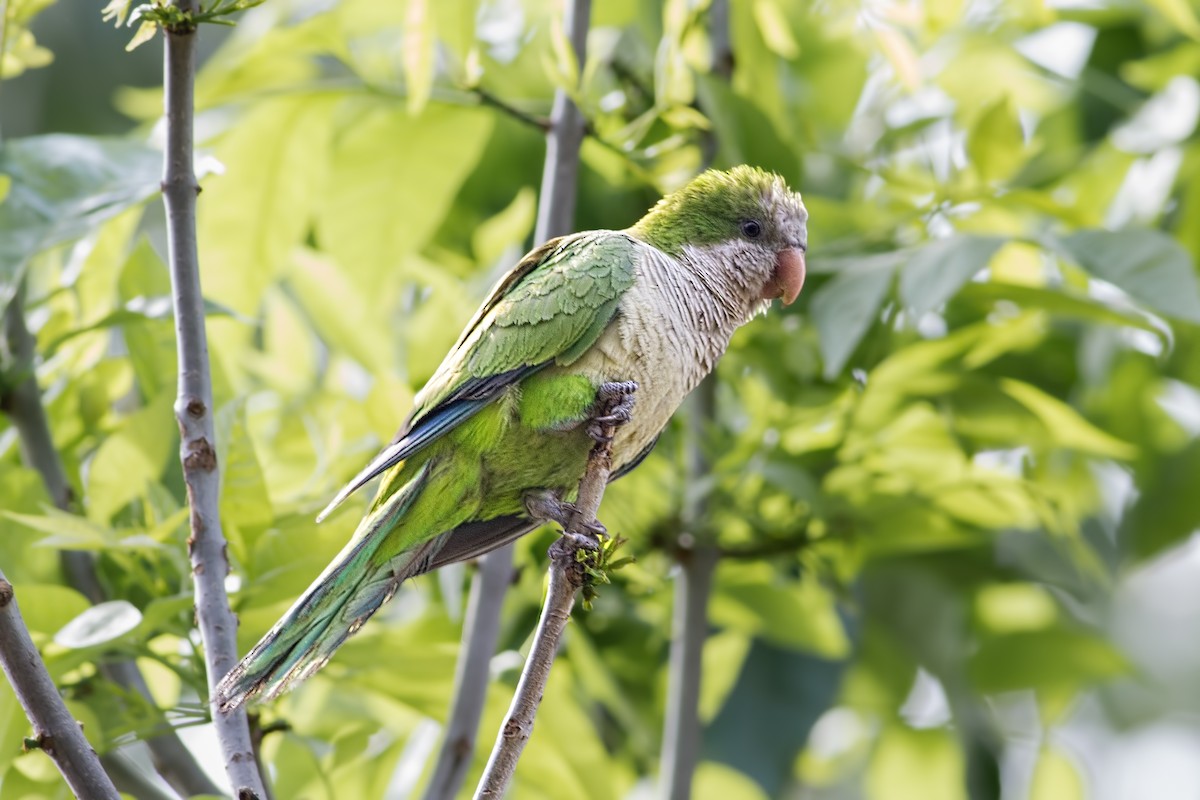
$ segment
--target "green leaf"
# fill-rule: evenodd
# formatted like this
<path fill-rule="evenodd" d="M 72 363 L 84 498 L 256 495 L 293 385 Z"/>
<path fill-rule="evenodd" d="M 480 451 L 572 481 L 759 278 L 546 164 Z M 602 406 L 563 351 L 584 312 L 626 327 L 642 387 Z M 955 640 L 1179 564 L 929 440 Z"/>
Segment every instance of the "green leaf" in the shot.
<path fill-rule="evenodd" d="M 322 248 L 334 256 L 347 278 L 373 297 L 387 278 L 394 274 L 404 257 L 418 250 L 429 240 L 446 215 L 464 180 L 477 162 L 492 127 L 492 115 L 479 110 L 431 106 L 418 118 L 410 117 L 404 110 L 387 105 L 374 105 L 361 115 L 335 144 L 330 185 L 316 218 L 317 238 Z"/>
<path fill-rule="evenodd" d="M 918 249 L 901 270 L 899 285 L 901 299 L 917 315 L 933 310 L 951 297 L 987 265 L 1004 241 L 998 237 L 980 237 L 965 235 L 955 235 L 948 238 L 934 241 Z"/>
<path fill-rule="evenodd" d="M 177 445 L 178 437 L 172 410 L 174 397 L 164 391 L 149 405 L 128 416 L 117 431 L 105 439 L 91 461 L 86 474 L 85 492 L 88 517 L 98 522 L 108 522 L 115 513 L 144 492 L 148 483 L 156 481 L 162 474 L 173 445 Z"/>
<path fill-rule="evenodd" d="M 751 98 L 747 98 L 735 92 L 728 82 L 711 76 L 697 76 L 697 90 L 702 108 L 709 114 L 717 143 L 717 155 L 713 165 L 720 168 L 729 168 L 740 164 L 751 163 L 777 173 L 794 185 L 802 178 L 801 160 L 787 136 L 782 135 L 776 125 Z"/>
<path fill-rule="evenodd" d="M 133 141 L 57 134 L 11 140 L 0 146 L 0 171 L 11 181 L 8 194 L 0 206 L 0 307 L 6 307 L 30 259 L 42 250 L 80 237 L 120 212 L 147 199 L 158 191 L 162 157 L 157 151 Z"/>
<path fill-rule="evenodd" d="M 146 20 L 141 22 L 134 35 L 126 45 L 125 48 L 126 52 L 130 52 L 142 45 L 154 39 L 157 34 L 159 26 L 156 21 Z"/>
<path fill-rule="evenodd" d="M 83 517 L 48 506 L 44 515 L 32 515 L 5 511 L 1 512 L 4 516 L 32 530 L 49 534 L 48 538 L 43 539 L 38 543 L 44 546 L 66 549 L 100 549 L 113 539 L 110 530 Z"/>
<path fill-rule="evenodd" d="M 319 203 L 328 166 L 327 158 L 337 98 L 323 94 L 291 94 L 261 102 L 239 120 L 216 145 L 215 154 L 224 165 L 224 174 L 206 180 L 198 205 L 198 230 L 206 296 L 243 314 L 255 316 L 266 288 L 285 266 L 293 248 L 301 244 L 309 231 L 315 206 Z"/>
<path fill-rule="evenodd" d="M 1190 537 L 1200 526 L 1200 505 L 1195 498 L 1196 476 L 1200 474 L 1200 441 L 1193 441 L 1178 452 L 1170 454 L 1143 467 L 1137 473 L 1138 495 L 1128 513 L 1122 517 L 1120 541 L 1129 543 L 1139 558 L 1147 558 Z"/>
<path fill-rule="evenodd" d="M 1003 391 L 1030 411 L 1044 424 L 1051 441 L 1060 446 L 1096 455 L 1120 459 L 1133 459 L 1137 454 L 1137 448 L 1097 428 L 1088 421 L 1075 409 L 1031 384 L 1011 379 L 1001 379 L 1000 386 Z"/>
<path fill-rule="evenodd" d="M 72 619 L 86 611 L 90 606 L 88 600 L 76 590 L 63 586 L 44 584 L 16 584 L 13 589 L 23 618 L 29 630 L 36 634 L 44 634 L 48 636 L 59 630 Z"/>
<path fill-rule="evenodd" d="M 1111 325 L 1132 327 L 1153 333 L 1166 341 L 1169 336 L 1169 329 L 1163 320 L 1143 310 L 1123 305 L 1112 304 L 1103 297 L 1095 297 L 1076 291 L 1065 285 L 1052 288 L 1043 288 L 996 281 L 969 283 L 956 294 L 961 301 L 990 305 L 1005 301 L 1026 309 L 1041 309 L 1059 317 Z"/>
<path fill-rule="evenodd" d="M 1011 98 L 1006 94 L 985 108 L 978 117 L 968 136 L 966 145 L 968 157 L 984 181 L 990 183 L 999 183 L 1011 178 L 1021 167 L 1026 159 L 1024 138 L 1020 120 Z"/>
<path fill-rule="evenodd" d="M 800 47 L 792 33 L 788 19 L 776 0 L 753 0 L 753 14 L 761 36 L 769 49 L 782 58 L 790 60 L 799 57 Z"/>
<path fill-rule="evenodd" d="M 823 375 L 828 381 L 840 374 L 866 332 L 877 320 L 880 308 L 892 282 L 893 263 L 890 259 L 870 262 L 857 269 L 849 269 L 838 275 L 815 294 L 811 302 L 812 315 L 820 336 L 820 349 L 824 362 Z"/>
<path fill-rule="evenodd" d="M 962 800 L 963 757 L 949 731 L 943 729 L 915 730 L 894 724 L 886 727 L 878 739 L 865 781 L 868 797 L 872 800 L 911 800 L 918 797 L 924 800 Z"/>
<path fill-rule="evenodd" d="M 62 627 L 54 636 L 55 643 L 70 649 L 79 649 L 96 646 L 116 639 L 135 629 L 141 621 L 142 615 L 132 604 L 124 600 L 114 600 L 98 604 L 87 609 Z"/>
<path fill-rule="evenodd" d="M 970 674 L 977 690 L 985 694 L 1034 688 L 1050 691 L 1080 686 L 1125 675 L 1130 672 L 1130 664 L 1113 646 L 1097 635 L 1063 627 L 1057 626 L 1037 631 L 1025 631 L 986 639 L 970 658 Z"/>
<path fill-rule="evenodd" d="M 1200 322 L 1200 289 L 1191 259 L 1188 254 L 1173 238 L 1159 231 L 1131 228 L 1118 231 L 1085 231 L 1055 241 L 1067 255 L 1095 276 L 1113 284 L 1157 312 L 1191 322 Z"/>
<path fill-rule="evenodd" d="M 1084 800 L 1087 796 L 1079 771 L 1072 759 L 1059 749 L 1054 747 L 1044 747 L 1041 752 L 1034 770 L 1028 796 L 1029 800 Z"/>
<path fill-rule="evenodd" d="M 728 800 L 733 797 L 742 800 L 767 800 L 767 796 L 754 780 L 724 764 L 713 761 L 701 761 L 696 767 L 694 779 L 694 793 L 690 796 L 696 800 Z"/>
<path fill-rule="evenodd" d="M 1194 40 L 1200 40 L 1200 23 L 1193 8 L 1187 0 L 1147 0 L 1148 4 L 1154 8 L 1161 14 L 1180 32 Z"/>
<path fill-rule="evenodd" d="M 431 95 L 434 73 L 434 53 L 435 41 L 434 18 L 430 8 L 429 0 L 407 0 L 403 45 L 403 65 L 407 95 L 406 106 L 409 113 L 415 116 L 423 110 Z"/>
<path fill-rule="evenodd" d="M 832 595 L 813 578 L 808 577 L 799 581 L 784 583 L 765 583 L 760 580 L 723 584 L 712 600 L 710 616 L 714 623 L 743 633 L 760 636 L 777 645 L 801 649 L 829 658 L 842 658 L 849 652 L 849 641 L 837 612 Z"/>
<path fill-rule="evenodd" d="M 727 630 L 710 635 L 705 640 L 702 657 L 702 672 L 703 676 L 698 703 L 698 715 L 703 724 L 707 724 L 715 718 L 733 689 L 741 672 L 752 642 L 750 637 L 737 631 Z"/>

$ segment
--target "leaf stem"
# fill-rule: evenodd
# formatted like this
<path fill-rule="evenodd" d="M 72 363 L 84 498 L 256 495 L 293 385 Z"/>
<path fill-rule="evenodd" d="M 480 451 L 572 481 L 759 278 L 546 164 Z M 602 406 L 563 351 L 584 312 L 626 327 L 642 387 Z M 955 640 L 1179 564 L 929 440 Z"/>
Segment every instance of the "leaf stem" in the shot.
<path fill-rule="evenodd" d="M 166 141 L 162 190 L 167 214 L 168 250 L 178 354 L 178 395 L 174 409 L 181 433 L 181 458 L 190 509 L 189 555 L 195 584 L 196 614 L 205 651 L 210 691 L 237 662 L 236 621 L 229 604 L 224 582 L 229 565 L 219 514 L 219 480 L 212 409 L 213 399 L 196 241 L 196 201 L 199 190 L 193 166 L 194 88 L 196 64 L 194 26 L 183 26 L 165 30 L 164 70 Z M 258 800 L 266 795 L 255 759 L 245 709 L 226 714 L 213 714 L 213 721 L 225 758 L 225 768 L 237 800 Z M 198 12 L 197 0 L 173 0 L 173 5 L 187 16 Z"/>

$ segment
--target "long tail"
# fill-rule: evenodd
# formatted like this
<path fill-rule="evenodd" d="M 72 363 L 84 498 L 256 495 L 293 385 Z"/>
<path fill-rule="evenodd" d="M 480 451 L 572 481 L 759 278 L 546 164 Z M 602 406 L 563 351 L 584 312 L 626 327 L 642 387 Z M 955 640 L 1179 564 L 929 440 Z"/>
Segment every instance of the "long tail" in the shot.
<path fill-rule="evenodd" d="M 321 669 L 334 651 L 389 599 L 406 578 L 425 571 L 441 547 L 446 535 L 437 536 L 380 564 L 372 559 L 383 540 L 407 511 L 426 483 L 429 469 L 427 464 L 416 476 L 364 519 L 350 542 L 307 591 L 236 667 L 221 680 L 215 691 L 215 702 L 220 712 L 232 711 L 257 694 L 264 700 L 274 698 Z"/>

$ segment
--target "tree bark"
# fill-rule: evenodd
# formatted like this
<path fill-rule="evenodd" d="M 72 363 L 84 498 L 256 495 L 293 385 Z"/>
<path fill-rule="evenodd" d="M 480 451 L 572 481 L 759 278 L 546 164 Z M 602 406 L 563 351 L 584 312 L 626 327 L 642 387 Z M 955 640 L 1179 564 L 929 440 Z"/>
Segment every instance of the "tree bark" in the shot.
<path fill-rule="evenodd" d="M 163 194 L 167 215 L 168 250 L 178 354 L 178 394 L 174 409 L 181 433 L 181 460 L 191 514 L 188 547 L 195 587 L 196 615 L 205 651 L 210 692 L 237 662 L 236 619 L 229 605 L 224 582 L 230 568 L 219 516 L 219 480 L 212 410 L 213 400 L 196 238 L 196 201 L 199 190 L 193 167 L 193 131 L 196 29 L 193 23 L 165 30 L 165 105 L 167 145 L 164 160 Z M 244 708 L 228 714 L 213 713 L 213 723 L 222 746 L 226 771 L 237 800 L 259 800 L 266 795 L 256 762 Z M 175 6 L 192 15 L 199 9 L 195 0 L 174 0 Z"/>
<path fill-rule="evenodd" d="M 12 586 L 0 571 L 0 663 L 33 727 L 32 743 L 52 759 L 76 797 L 88 800 L 120 800 L 117 791 L 77 722 L 66 707 L 35 646 L 21 617 Z"/>

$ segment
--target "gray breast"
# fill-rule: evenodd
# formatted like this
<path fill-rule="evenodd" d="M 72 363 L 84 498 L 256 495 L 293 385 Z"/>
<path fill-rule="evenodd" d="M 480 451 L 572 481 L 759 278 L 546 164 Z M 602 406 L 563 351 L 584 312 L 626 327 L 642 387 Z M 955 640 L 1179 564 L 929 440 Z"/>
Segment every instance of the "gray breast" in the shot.
<path fill-rule="evenodd" d="M 634 284 L 620 303 L 617 319 L 575 367 L 598 382 L 632 380 L 639 383 L 632 420 L 620 429 L 614 442 L 614 467 L 629 462 L 655 439 L 686 396 L 707 375 L 725 349 L 738 323 L 714 299 L 710 288 L 686 266 L 651 247 L 642 246 Z"/>

